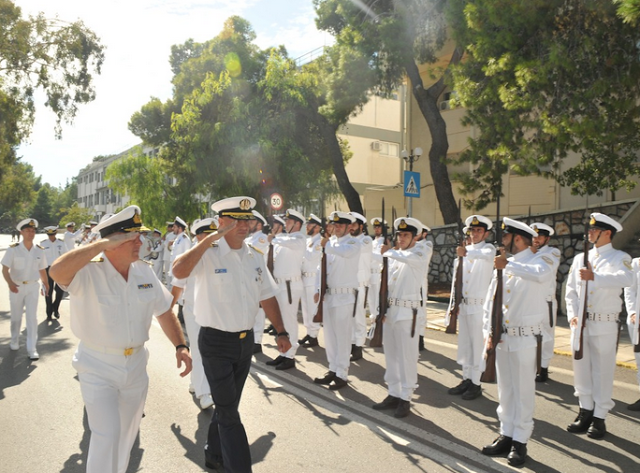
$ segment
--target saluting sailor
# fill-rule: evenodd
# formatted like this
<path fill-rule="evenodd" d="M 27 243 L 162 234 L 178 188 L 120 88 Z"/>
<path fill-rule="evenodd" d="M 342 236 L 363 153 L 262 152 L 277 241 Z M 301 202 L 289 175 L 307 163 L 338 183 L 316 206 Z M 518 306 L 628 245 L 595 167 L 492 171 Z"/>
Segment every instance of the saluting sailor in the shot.
<path fill-rule="evenodd" d="M 75 222 L 68 222 L 66 225 L 66 231 L 64 235 L 64 242 L 67 248 L 67 252 L 75 248 L 78 238 L 80 238 L 83 231 L 83 227 L 76 231 L 75 231 Z"/>
<path fill-rule="evenodd" d="M 255 218 L 252 209 L 255 205 L 255 198 L 242 196 L 224 199 L 215 203 L 210 207 L 219 215 L 218 231 L 211 234 L 177 259 L 173 266 L 174 277 L 185 278 L 193 273 L 195 280 L 195 309 L 196 321 L 201 325 L 199 344 L 205 370 L 215 405 L 205 448 L 205 467 L 236 472 L 251 472 L 251 457 L 247 436 L 238 411 L 244 385 L 251 366 L 254 344 L 253 328 L 259 303 L 278 332 L 276 340 L 280 352 L 285 354 L 291 346 L 287 333 L 284 329 L 276 296 L 278 288 L 265 266 L 263 255 L 245 243 L 249 230 L 248 221 Z"/>
<path fill-rule="evenodd" d="M 329 385 L 330 389 L 335 390 L 345 387 L 348 383 L 348 375 L 354 319 L 356 311 L 355 304 L 359 285 L 358 276 L 360 248 L 360 242 L 349 234 L 349 227 L 356 219 L 347 212 L 335 211 L 330 214 L 329 220 L 333 225 L 333 235 L 330 239 L 325 236 L 321 239 L 321 244 L 325 249 L 327 261 L 327 289 L 324 300 L 324 308 L 323 321 L 326 349 L 326 354 L 329 365 L 329 370 L 323 377 L 313 379 L 316 384 Z M 320 278 L 318 276 L 314 301 L 318 302 L 320 289 Z"/>
<path fill-rule="evenodd" d="M 573 359 L 575 396 L 578 396 L 580 410 L 574 422 L 567 427 L 568 431 L 574 433 L 586 432 L 589 437 L 597 439 L 605 437 L 606 431 L 605 420 L 608 413 L 615 405 L 612 399 L 619 317 L 622 303 L 620 299 L 623 288 L 632 285 L 634 281 L 630 255 L 614 248 L 611 243 L 616 233 L 622 230 L 622 226 L 612 218 L 601 213 L 592 213 L 588 232 L 589 242 L 593 245 L 588 254 L 589 268 L 583 268 L 583 253 L 575 255 L 568 277 L 566 287 L 566 296 L 567 316 L 573 331 L 578 332 L 579 300 L 580 296 L 578 288 L 581 280 L 587 281 L 588 293 L 588 305 L 582 343 L 583 357 L 579 360 Z"/>
<path fill-rule="evenodd" d="M 419 350 L 419 334 L 424 333 L 426 322 L 426 314 L 422 307 L 421 288 L 428 269 L 431 256 L 431 248 L 417 242 L 423 226 L 416 218 L 398 218 L 394 223 L 397 237 L 397 244 L 396 248 L 382 247 L 382 256 L 390 258 L 388 273 L 388 309 L 383 325 L 384 352 L 386 364 L 385 381 L 388 386 L 388 396 L 381 402 L 372 406 L 375 410 L 394 409 L 394 417 L 401 418 L 409 415 L 411 398 L 418 385 L 417 369 Z"/>
<path fill-rule="evenodd" d="M 47 235 L 47 239 L 41 241 L 40 245 L 45 251 L 47 263 L 46 271 L 48 280 L 49 288 L 50 289 L 45 297 L 46 305 L 46 310 L 47 320 L 52 320 L 52 316 L 59 320 L 59 306 L 63 296 L 64 292 L 51 278 L 49 274 L 50 266 L 63 254 L 67 252 L 67 248 L 64 242 L 56 238 L 58 226 L 49 226 L 44 228 Z M 55 292 L 55 298 L 52 296 Z"/>
<path fill-rule="evenodd" d="M 35 219 L 28 218 L 19 222 L 16 228 L 22 236 L 22 241 L 10 245 L 1 261 L 3 276 L 10 290 L 9 296 L 11 316 L 11 322 L 10 326 L 11 334 L 10 349 L 14 351 L 18 350 L 23 310 L 25 314 L 27 334 L 26 347 L 30 360 L 39 360 L 39 355 L 36 349 L 37 338 L 37 310 L 39 286 L 38 281 L 42 282 L 44 293 L 48 294 L 50 289 L 46 270 L 47 262 L 44 249 L 33 243 L 38 223 Z"/>
<path fill-rule="evenodd" d="M 370 271 L 372 263 L 372 239 L 365 232 L 366 220 L 364 216 L 356 212 L 349 212 L 356 219 L 350 229 L 350 235 L 355 238 L 360 242 L 360 253 L 358 267 L 358 283 L 359 281 L 358 295 L 356 303 L 356 312 L 354 320 L 354 328 L 352 342 L 351 361 L 356 361 L 361 359 L 363 355 L 363 349 L 366 339 L 367 332 L 366 317 L 366 304 L 368 296 L 370 278 L 371 274 Z"/>
<path fill-rule="evenodd" d="M 493 300 L 497 283 L 497 272 L 495 273 L 488 290 L 484 307 L 484 332 L 487 339 L 487 349 L 495 349 L 495 356 L 499 404 L 497 411 L 500 422 L 500 436 L 481 450 L 483 454 L 493 456 L 508 453 L 507 460 L 510 465 L 519 466 L 526 462 L 527 444 L 534 427 L 533 417 L 535 402 L 535 379 L 537 368 L 537 337 L 543 333 L 544 320 L 548 315 L 545 298 L 547 275 L 552 272 L 553 262 L 537 256 L 531 249 L 533 238 L 538 234 L 525 223 L 504 217 L 502 225 L 503 229 L 502 244 L 510 257 L 502 253 L 494 259 L 495 269 L 503 269 L 502 320 L 502 334 L 497 348 L 492 346 L 492 332 L 491 319 Z"/>
<path fill-rule="evenodd" d="M 86 469 L 87 473 L 123 473 L 127 470 L 131 449 L 138 434 L 149 383 L 146 370 L 148 353 L 144 345 L 148 338 L 153 317 L 175 347 L 175 355 L 179 367 L 184 363 L 183 377 L 191 371 L 191 360 L 181 328 L 171 309 L 171 295 L 157 278 L 150 265 L 138 259 L 142 242 L 139 232 L 146 230 L 141 221 L 140 208 L 132 205 L 100 223 L 94 228 L 102 237 L 97 241 L 66 253 L 53 264 L 50 270 L 51 277 L 70 293 L 71 329 L 80 342 L 73 359 L 73 365 L 77 372 L 91 432 Z"/>
<path fill-rule="evenodd" d="M 314 300 L 315 287 L 322 256 L 321 236 L 322 223 L 321 219 L 314 214 L 310 214 L 307 219 L 306 228 L 307 239 L 302 265 L 302 277 L 304 289 L 301 301 L 303 323 L 306 329 L 307 333 L 299 342 L 300 346 L 307 348 L 318 346 L 318 335 L 321 327 L 320 323 L 312 322 L 317 310 L 317 304 Z"/>
<path fill-rule="evenodd" d="M 267 365 L 275 366 L 277 370 L 285 370 L 295 367 L 295 356 L 298 346 L 298 325 L 297 314 L 303 291 L 303 287 L 301 271 L 306 242 L 306 238 L 301 229 L 305 219 L 301 213 L 293 209 L 288 209 L 284 217 L 286 233 L 276 235 L 269 235 L 270 244 L 274 246 L 274 268 L 273 275 L 279 290 L 276 297 L 279 305 L 285 330 L 289 333 L 292 346 L 286 352 L 282 352 L 273 360 L 267 361 Z"/>
<path fill-rule="evenodd" d="M 557 282 L 556 278 L 561 256 L 560 250 L 554 247 L 548 245 L 550 238 L 555 233 L 552 227 L 541 222 L 534 222 L 529 226 L 538 234 L 533 240 L 533 250 L 540 257 L 547 258 L 547 262 L 552 261 L 552 270 L 547 277 L 545 298 L 549 316 L 545 318 L 545 327 L 543 335 L 541 351 L 541 364 L 540 371 L 537 375 L 535 381 L 538 382 L 543 382 L 547 381 L 549 364 L 554 352 L 555 336 L 555 329 L 557 317 L 557 303 L 556 294 Z"/>
<path fill-rule="evenodd" d="M 485 241 L 493 225 L 491 220 L 481 215 L 471 215 L 464 221 L 471 241 L 467 245 L 457 247 L 456 251 L 457 257 L 463 257 L 463 274 L 462 289 L 463 295 L 458 315 L 458 338 L 457 361 L 462 367 L 462 380 L 460 384 L 448 390 L 448 394 L 461 395 L 464 400 L 473 400 L 481 395 L 482 391 L 480 379 L 483 371 L 484 346 L 483 323 L 483 306 L 486 302 L 487 292 L 492 277 L 496 248 L 492 244 Z M 452 274 L 457 275 L 458 258 L 455 259 Z M 452 283 L 452 296 L 454 291 L 455 277 Z"/>

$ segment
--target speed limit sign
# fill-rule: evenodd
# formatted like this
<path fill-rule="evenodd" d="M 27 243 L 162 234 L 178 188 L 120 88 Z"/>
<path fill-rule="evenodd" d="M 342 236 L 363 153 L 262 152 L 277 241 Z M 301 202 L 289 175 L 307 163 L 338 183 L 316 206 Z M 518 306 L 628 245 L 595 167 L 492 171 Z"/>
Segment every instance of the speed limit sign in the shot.
<path fill-rule="evenodd" d="M 273 210 L 279 210 L 283 208 L 284 203 L 283 199 L 281 195 L 277 193 L 275 193 L 271 195 L 270 199 L 270 203 Z"/>

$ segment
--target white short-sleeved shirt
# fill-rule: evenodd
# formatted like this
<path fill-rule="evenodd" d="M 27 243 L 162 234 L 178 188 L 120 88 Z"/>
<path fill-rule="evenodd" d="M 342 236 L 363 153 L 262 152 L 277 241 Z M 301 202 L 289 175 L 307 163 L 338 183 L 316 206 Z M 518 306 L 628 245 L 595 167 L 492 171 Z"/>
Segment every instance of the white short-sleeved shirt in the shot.
<path fill-rule="evenodd" d="M 32 246 L 31 250 L 27 250 L 22 241 L 20 243 L 10 246 L 6 251 L 2 259 L 1 264 L 9 268 L 11 278 L 15 283 L 19 285 L 24 281 L 32 282 L 40 280 L 40 276 L 39 271 L 47 268 L 47 262 L 44 249 L 36 244 Z"/>
<path fill-rule="evenodd" d="M 209 327 L 228 332 L 237 332 L 252 329 L 260 302 L 275 296 L 279 289 L 266 267 L 263 255 L 245 243 L 240 250 L 231 250 L 224 237 L 213 246 L 207 249 L 191 273 L 195 278 L 195 310 L 196 320 L 200 326 Z"/>
<path fill-rule="evenodd" d="M 46 258 L 47 262 L 47 266 L 51 266 L 55 260 L 68 251 L 66 245 L 63 241 L 56 238 L 53 242 L 47 238 L 40 243 L 40 245 L 45 251 Z"/>
<path fill-rule="evenodd" d="M 153 316 L 160 316 L 171 308 L 172 296 L 158 279 L 151 266 L 141 261 L 137 261 L 131 264 L 127 282 L 103 254 L 102 254 L 80 270 L 66 289 L 70 292 L 71 327 L 74 334 L 81 340 L 94 345 L 120 349 L 143 345 L 149 337 L 149 331 Z"/>

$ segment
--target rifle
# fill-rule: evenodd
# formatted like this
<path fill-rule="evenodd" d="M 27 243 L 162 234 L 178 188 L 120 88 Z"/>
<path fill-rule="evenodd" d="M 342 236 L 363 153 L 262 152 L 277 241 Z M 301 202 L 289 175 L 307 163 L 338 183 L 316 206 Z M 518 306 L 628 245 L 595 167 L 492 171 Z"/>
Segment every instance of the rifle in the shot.
<path fill-rule="evenodd" d="M 267 268 L 272 276 L 273 276 L 274 266 L 274 247 L 272 243 L 273 242 L 269 242 L 269 247 L 267 255 Z"/>
<path fill-rule="evenodd" d="M 324 246 L 322 247 L 321 266 L 321 273 L 320 290 L 318 303 L 316 313 L 313 318 L 313 322 L 318 323 L 323 323 L 323 303 L 327 288 L 327 260 Z M 321 233 L 324 239 L 326 223 L 325 217 L 322 217 L 322 228 Z"/>
<path fill-rule="evenodd" d="M 486 382 L 493 383 L 496 379 L 495 352 L 501 337 L 503 321 L 503 280 L 502 269 L 496 269 L 496 286 L 493 300 L 491 316 L 491 332 L 490 336 L 491 342 L 491 348 L 486 351 L 486 366 L 481 378 L 481 382 Z M 496 243 L 498 249 L 501 245 L 502 229 L 500 221 L 500 196 L 498 192 L 497 202 Z"/>
<path fill-rule="evenodd" d="M 636 312 L 636 316 L 634 324 L 634 336 L 632 340 L 632 344 L 636 339 L 637 341 L 638 342 L 634 344 L 634 350 L 632 350 L 636 353 L 640 353 L 640 316 Z"/>
<path fill-rule="evenodd" d="M 457 320 L 462 299 L 463 289 L 463 264 L 464 260 L 462 256 L 459 256 L 457 260 L 458 264 L 456 270 L 453 290 L 452 305 L 450 305 L 448 314 L 449 322 L 444 333 L 455 334 L 457 330 Z M 460 199 L 458 204 L 459 212 L 459 216 L 458 221 L 460 237 L 459 246 L 464 246 L 466 236 L 462 230 L 463 228 L 461 217 L 461 201 Z"/>
<path fill-rule="evenodd" d="M 378 314 L 372 328 L 369 346 L 374 348 L 382 346 L 382 341 L 383 335 L 382 328 L 383 322 L 388 306 L 388 258 L 383 256 L 380 287 L 379 294 L 379 303 Z M 382 222 L 384 245 L 388 244 L 387 228 L 385 224 L 385 212 L 384 197 L 382 200 Z"/>
<path fill-rule="evenodd" d="M 585 280 L 580 280 L 580 294 L 577 329 L 578 333 L 572 332 L 572 347 L 574 351 L 574 360 L 580 360 L 583 358 L 583 342 L 584 330 L 588 316 L 587 310 L 588 308 L 588 282 Z M 589 224 L 588 220 L 585 224 L 584 244 L 583 263 L 583 267 L 588 269 L 589 265 L 588 255 L 589 253 L 589 243 L 588 234 Z M 588 215 L 588 202 L 585 211 L 585 216 Z"/>

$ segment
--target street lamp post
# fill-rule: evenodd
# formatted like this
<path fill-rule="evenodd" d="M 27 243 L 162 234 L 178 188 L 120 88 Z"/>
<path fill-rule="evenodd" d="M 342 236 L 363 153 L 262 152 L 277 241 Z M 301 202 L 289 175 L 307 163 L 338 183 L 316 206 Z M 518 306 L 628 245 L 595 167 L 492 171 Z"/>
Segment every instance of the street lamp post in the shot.
<path fill-rule="evenodd" d="M 406 149 L 401 151 L 401 156 L 405 161 L 409 163 L 409 171 L 413 173 L 413 163 L 417 161 L 423 153 L 422 148 L 418 147 L 411 150 L 410 154 Z M 409 197 L 408 210 L 408 216 L 411 217 L 412 215 L 412 197 Z M 406 188 L 406 183 L 404 183 L 404 187 Z"/>

